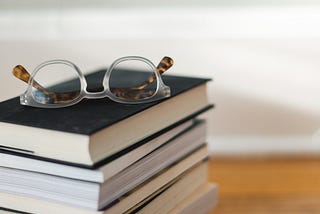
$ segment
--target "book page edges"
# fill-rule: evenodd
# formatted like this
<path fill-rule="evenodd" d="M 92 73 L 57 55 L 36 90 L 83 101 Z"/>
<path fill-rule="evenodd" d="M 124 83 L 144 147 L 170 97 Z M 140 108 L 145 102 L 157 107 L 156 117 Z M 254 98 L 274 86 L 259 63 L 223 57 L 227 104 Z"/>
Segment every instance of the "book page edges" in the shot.
<path fill-rule="evenodd" d="M 165 190 L 158 196 L 152 201 L 150 203 L 146 202 L 145 206 L 142 203 L 136 205 L 144 206 L 141 210 L 138 211 L 139 214 L 146 213 L 146 214 L 151 213 L 156 214 L 167 213 L 176 206 L 189 195 L 198 188 L 202 185 L 206 183 L 207 179 L 207 162 L 204 162 L 199 165 L 194 166 L 181 174 L 176 178 L 177 180 L 173 185 Z"/>
<path fill-rule="evenodd" d="M 139 202 L 143 200 L 147 196 L 151 194 L 150 192 L 153 192 L 160 188 L 164 185 L 177 177 L 202 161 L 208 156 L 208 149 L 206 145 L 205 147 L 201 148 L 195 152 L 179 162 L 175 165 L 167 169 L 166 169 L 154 178 L 149 180 L 145 183 L 141 184 L 137 191 L 133 191 L 129 196 L 122 199 L 120 203 L 106 210 L 105 214 L 119 213 L 123 213 L 129 209 L 133 207 Z"/>

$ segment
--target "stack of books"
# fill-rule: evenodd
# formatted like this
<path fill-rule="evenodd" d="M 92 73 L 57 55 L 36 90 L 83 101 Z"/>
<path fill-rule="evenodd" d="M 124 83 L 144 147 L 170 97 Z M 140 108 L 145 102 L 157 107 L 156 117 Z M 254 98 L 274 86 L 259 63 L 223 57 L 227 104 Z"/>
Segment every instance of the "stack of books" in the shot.
<path fill-rule="evenodd" d="M 209 183 L 207 179 L 207 168 L 208 152 L 206 142 L 206 121 L 198 116 L 214 107 L 208 101 L 206 92 L 208 79 L 164 75 L 163 80 L 171 89 L 171 97 L 151 103 L 132 105 L 119 104 L 108 99 L 86 100 L 71 107 L 56 109 L 43 109 L 20 105 L 19 98 L 14 98 L 0 103 L 0 207 L 7 212 L 76 214 L 111 213 L 208 213 L 216 203 L 216 185 Z M 104 71 L 99 71 L 87 76 L 88 82 L 94 84 L 101 80 Z"/>

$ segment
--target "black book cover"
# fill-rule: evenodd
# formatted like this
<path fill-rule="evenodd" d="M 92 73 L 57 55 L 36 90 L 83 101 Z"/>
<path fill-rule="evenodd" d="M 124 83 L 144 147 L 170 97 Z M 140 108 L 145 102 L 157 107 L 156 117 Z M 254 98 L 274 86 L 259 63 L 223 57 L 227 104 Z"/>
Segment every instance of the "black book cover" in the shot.
<path fill-rule="evenodd" d="M 103 99 L 89 100 L 84 100 L 73 106 L 62 108 L 52 109 L 38 108 L 20 105 L 19 97 L 14 98 L 0 103 L 0 122 L 10 123 L 15 124 L 34 127 L 79 134 L 90 135 L 113 124 L 118 122 L 168 99 L 174 99 L 175 96 L 190 89 L 205 83 L 211 79 L 163 75 L 162 77 L 165 84 L 171 88 L 171 97 L 162 100 L 144 104 L 122 104 L 114 102 L 107 98 Z M 87 75 L 86 78 L 88 85 L 88 91 L 92 88 L 102 87 L 102 81 L 106 70 L 104 69 L 97 72 Z M 69 83 L 64 83 L 63 87 L 67 86 L 73 82 L 69 80 Z M 173 107 L 172 111 L 179 111 Z"/>

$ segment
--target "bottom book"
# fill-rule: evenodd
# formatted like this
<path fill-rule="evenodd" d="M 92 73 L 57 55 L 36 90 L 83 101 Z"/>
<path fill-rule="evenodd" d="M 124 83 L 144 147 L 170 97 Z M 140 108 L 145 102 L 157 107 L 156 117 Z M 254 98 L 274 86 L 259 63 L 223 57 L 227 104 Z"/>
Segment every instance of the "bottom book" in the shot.
<path fill-rule="evenodd" d="M 217 192 L 217 185 L 203 181 L 199 187 L 199 176 L 201 176 L 201 166 L 193 171 L 195 172 L 188 174 L 169 188 L 165 189 L 162 193 L 153 198 L 149 201 L 139 206 L 135 209 L 128 210 L 126 213 L 130 213 L 149 214 L 149 213 L 156 214 L 170 213 L 173 214 L 181 213 L 185 214 L 189 213 L 192 214 L 196 213 L 198 214 L 207 213 L 214 208 L 216 204 Z"/>
<path fill-rule="evenodd" d="M 217 184 L 207 183 L 200 188 L 194 192 L 183 201 L 168 213 L 171 214 L 193 214 L 195 213 L 200 214 L 204 214 L 209 212 L 216 206 L 217 202 Z"/>
<path fill-rule="evenodd" d="M 166 195 L 166 193 L 170 193 L 175 191 L 174 185 L 166 190 L 158 197 L 150 202 L 148 202 L 148 206 L 153 207 L 158 207 L 161 209 L 155 210 L 150 210 L 151 212 L 143 206 L 137 210 L 129 211 L 125 213 L 158 213 L 181 214 L 193 214 L 195 213 L 200 214 L 204 214 L 209 212 L 215 207 L 217 199 L 217 185 L 210 183 L 206 183 L 199 188 L 181 201 L 181 202 L 177 204 L 175 203 L 177 198 L 173 198 L 171 197 L 166 200 L 162 199 L 162 194 Z M 0 212 L 4 214 L 18 213 L 29 214 L 29 213 L 21 211 L 4 208 L 0 208 Z M 38 213 L 48 213 L 48 210 L 44 210 L 44 212 L 35 212 Z M 165 205 L 164 208 L 160 207 L 160 204 Z M 174 205 L 172 209 L 166 209 L 171 206 Z M 163 200 L 164 201 L 168 201 L 168 203 L 164 204 Z M 99 213 L 104 213 L 102 212 L 96 212 Z"/>

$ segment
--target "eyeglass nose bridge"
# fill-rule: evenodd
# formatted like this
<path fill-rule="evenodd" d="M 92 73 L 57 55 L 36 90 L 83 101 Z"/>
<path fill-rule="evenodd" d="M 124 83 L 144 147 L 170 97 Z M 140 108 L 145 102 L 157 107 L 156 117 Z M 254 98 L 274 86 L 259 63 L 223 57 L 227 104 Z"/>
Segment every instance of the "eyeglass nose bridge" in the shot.
<path fill-rule="evenodd" d="M 85 91 L 84 97 L 88 99 L 97 99 L 104 98 L 108 96 L 105 89 L 104 90 L 97 92 L 91 92 Z"/>

